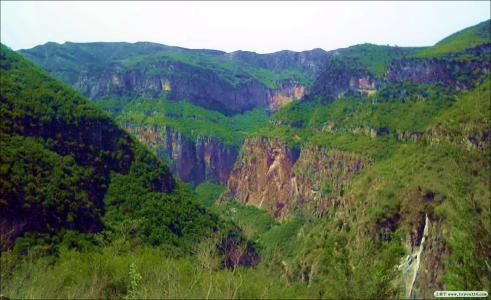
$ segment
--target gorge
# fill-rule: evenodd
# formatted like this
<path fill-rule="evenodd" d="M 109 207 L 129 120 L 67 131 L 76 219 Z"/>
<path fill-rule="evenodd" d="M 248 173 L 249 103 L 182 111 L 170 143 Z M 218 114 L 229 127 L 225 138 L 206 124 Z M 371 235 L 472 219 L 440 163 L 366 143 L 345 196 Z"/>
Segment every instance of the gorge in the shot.
<path fill-rule="evenodd" d="M 429 47 L 404 47 L 363 44 L 335 50 L 282 51 L 266 54 L 183 48 L 151 43 L 50 43 L 18 51 L 1 46 L 1 98 L 0 222 L 2 261 L 7 271 L 2 289 L 14 297 L 29 298 L 22 290 L 40 291 L 44 278 L 29 284 L 31 276 L 40 276 L 46 267 L 56 289 L 35 296 L 48 298 L 58 292 L 62 295 L 119 298 L 430 298 L 436 290 L 485 290 L 489 285 L 491 237 L 489 200 L 491 52 L 490 20 L 460 31 Z M 95 277 L 84 277 L 72 270 L 94 270 Z M 19 263 L 31 254 L 34 262 Z"/>

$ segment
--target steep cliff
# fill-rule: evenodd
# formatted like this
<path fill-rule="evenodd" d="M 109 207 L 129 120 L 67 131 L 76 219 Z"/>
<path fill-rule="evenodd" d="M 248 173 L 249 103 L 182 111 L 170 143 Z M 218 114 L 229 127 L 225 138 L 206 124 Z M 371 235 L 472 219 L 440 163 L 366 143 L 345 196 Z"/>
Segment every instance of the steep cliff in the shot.
<path fill-rule="evenodd" d="M 286 207 L 296 193 L 293 172 L 293 166 L 298 157 L 298 153 L 289 149 L 279 140 L 268 140 L 261 138 L 256 139 L 249 139 L 245 141 L 241 155 L 238 160 L 235 167 L 228 180 L 228 189 L 241 203 L 248 203 L 267 210 L 277 218 L 284 218 L 286 215 Z"/>
<path fill-rule="evenodd" d="M 491 44 L 485 44 L 475 49 L 471 49 L 482 59 L 474 60 L 459 60 L 431 58 L 424 59 L 418 58 L 414 58 L 398 60 L 391 64 L 387 70 L 386 77 L 389 83 L 400 82 L 410 82 L 418 84 L 424 83 L 435 84 L 460 89 L 467 89 L 472 88 L 474 84 L 474 80 L 483 78 L 485 74 L 489 72 L 491 65 L 489 58 L 489 54 L 491 50 Z"/>
<path fill-rule="evenodd" d="M 276 111 L 280 108 L 294 101 L 299 101 L 305 95 L 306 87 L 296 80 L 288 80 L 278 83 L 278 88 L 271 92 L 270 99 L 268 107 L 270 111 Z"/>
<path fill-rule="evenodd" d="M 239 151 L 241 145 L 246 136 L 259 128 L 267 122 L 268 114 L 262 108 L 233 116 L 226 116 L 216 111 L 208 110 L 190 103 L 177 102 L 161 99 L 141 99 L 126 106 L 116 119 L 119 124 L 155 153 L 159 158 L 163 159 L 180 178 L 193 184 L 198 184 L 204 181 L 210 181 L 225 184 Z"/>
<path fill-rule="evenodd" d="M 471 89 L 484 80 L 491 67 L 491 42 L 484 43 L 456 52 L 451 52 L 443 56 L 432 56 L 427 49 L 420 50 L 413 48 L 393 48 L 385 49 L 381 46 L 365 45 L 335 51 L 328 60 L 324 68 L 320 71 L 309 92 L 307 99 L 319 97 L 327 101 L 331 101 L 345 94 L 360 94 L 364 96 L 374 96 L 378 90 L 385 94 L 387 89 L 393 89 L 391 96 L 397 95 L 398 98 L 405 98 L 409 96 L 404 85 L 431 85 L 431 89 L 442 88 L 449 88 L 454 90 Z M 422 52 L 427 53 L 423 56 L 418 54 Z M 388 57 L 376 57 L 384 54 Z M 370 51 L 375 52 L 369 55 Z"/>
<path fill-rule="evenodd" d="M 235 162 L 239 150 L 237 146 L 225 144 L 212 137 L 200 136 L 193 138 L 188 136 L 184 133 L 177 131 L 175 127 L 155 125 L 151 127 L 147 126 L 140 126 L 128 122 L 121 125 L 129 132 L 134 135 L 160 158 L 168 164 L 173 172 L 183 180 L 193 184 L 197 184 L 203 181 L 215 181 L 222 184 L 226 183 L 229 174 Z"/>
<path fill-rule="evenodd" d="M 284 51 L 268 54 L 259 54 L 252 52 L 239 52 L 227 53 L 209 50 L 194 50 L 149 43 L 96 43 L 82 44 L 68 43 L 62 44 L 49 43 L 30 49 L 20 51 L 23 55 L 37 63 L 58 78 L 69 84 L 86 96 L 92 99 L 122 98 L 127 99 L 144 97 L 149 98 L 159 98 L 163 96 L 176 101 L 189 101 L 194 104 L 228 114 L 234 114 L 259 107 L 275 109 L 294 98 L 298 100 L 314 79 L 316 72 L 324 65 L 329 53 L 319 49 L 301 52 Z"/>
<path fill-rule="evenodd" d="M 279 229 L 268 234 L 282 241 L 271 248 L 276 264 L 292 282 L 299 281 L 309 286 L 322 286 L 331 298 L 378 298 L 366 292 L 374 287 L 386 297 L 430 298 L 435 290 L 481 290 L 489 286 L 489 182 L 490 110 L 489 101 L 490 46 L 489 33 L 477 36 L 478 43 L 469 42 L 469 38 L 451 44 L 455 49 L 440 44 L 437 51 L 425 49 L 387 60 L 371 61 L 351 53 L 351 58 L 336 52 L 320 73 L 305 101 L 293 104 L 272 115 L 269 123 L 257 133 L 257 137 L 246 141 L 228 181 L 228 195 L 241 202 L 266 209 L 274 217 L 282 221 Z M 489 21 L 476 26 L 489 28 Z M 266 234 L 265 241 L 275 240 Z M 461 47 L 461 43 L 468 43 L 469 47 Z M 478 27 L 471 31 L 482 32 Z"/>
<path fill-rule="evenodd" d="M 358 67 L 357 66 L 342 60 L 331 60 L 320 74 L 314 83 L 310 94 L 327 99 L 334 99 L 348 92 L 360 93 L 366 96 L 374 94 L 380 85 L 380 81 L 369 71 Z"/>
<path fill-rule="evenodd" d="M 330 150 L 324 147 L 306 146 L 299 151 L 288 146 L 282 140 L 262 138 L 258 137 L 246 140 L 239 158 L 228 180 L 228 190 L 239 202 L 251 204 L 269 211 L 275 218 L 286 219 L 294 215 L 314 215 L 320 217 L 325 214 L 330 207 L 334 206 L 348 188 L 351 176 L 357 173 L 369 163 L 367 157 L 344 151 Z"/>
<path fill-rule="evenodd" d="M 165 96 L 172 100 L 182 101 L 185 99 L 196 105 L 230 114 L 246 111 L 258 107 L 266 107 L 270 102 L 269 89 L 259 82 L 248 76 L 236 82 L 228 81 L 228 77 L 223 78 L 213 70 L 176 61 L 165 59 L 150 62 L 144 61 L 127 67 L 115 66 L 109 66 L 100 74 L 92 74 L 97 81 L 95 85 L 88 85 L 81 82 L 77 82 L 73 84 L 89 97 L 93 99 L 114 98 L 136 98 L 140 97 L 151 98 L 158 98 Z"/>

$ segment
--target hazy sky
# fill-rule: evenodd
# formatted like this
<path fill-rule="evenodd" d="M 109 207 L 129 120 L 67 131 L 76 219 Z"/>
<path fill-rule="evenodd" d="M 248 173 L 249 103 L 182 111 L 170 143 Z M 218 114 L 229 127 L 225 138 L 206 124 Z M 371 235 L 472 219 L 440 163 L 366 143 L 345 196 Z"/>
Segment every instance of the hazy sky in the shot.
<path fill-rule="evenodd" d="M 16 50 L 31 47 L 51 41 L 62 43 L 66 41 L 79 42 L 112 41 L 148 41 L 190 48 L 207 48 L 228 51 L 247 50 L 265 53 L 286 49 L 293 50 L 306 50 L 314 48 L 329 50 L 366 42 L 404 46 L 423 46 L 432 45 L 449 34 L 490 18 L 490 1 L 434 2 L 243 2 L 48 2 L 16 2 L 1 1 L 1 42 Z"/>

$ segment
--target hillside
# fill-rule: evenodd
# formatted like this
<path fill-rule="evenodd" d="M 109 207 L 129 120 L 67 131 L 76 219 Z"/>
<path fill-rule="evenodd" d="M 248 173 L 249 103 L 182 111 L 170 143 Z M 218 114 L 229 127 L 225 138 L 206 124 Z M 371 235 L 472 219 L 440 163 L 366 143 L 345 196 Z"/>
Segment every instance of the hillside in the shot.
<path fill-rule="evenodd" d="M 165 244 L 172 246 L 187 247 L 207 232 L 218 226 L 217 217 L 210 214 L 194 201 L 185 187 L 174 179 L 168 168 L 123 130 L 108 116 L 66 85 L 58 82 L 23 58 L 2 45 L 1 52 L 1 160 L 0 211 L 2 222 L 2 249 L 8 248 L 16 238 L 24 240 L 16 246 L 27 247 L 38 236 L 50 239 L 72 232 L 81 234 L 114 231 L 125 222 L 138 222 L 140 227 L 133 230 L 143 241 L 154 245 Z"/>
<path fill-rule="evenodd" d="M 96 105 L 117 117 L 118 122 L 171 167 L 172 171 L 185 181 L 194 184 L 209 181 L 225 184 L 246 136 L 263 125 L 271 112 L 300 99 L 308 92 L 326 63 L 333 61 L 341 61 L 368 69 L 378 78 L 384 73 L 390 62 L 405 57 L 419 49 L 371 45 L 365 44 L 329 52 L 318 49 L 301 52 L 284 51 L 268 54 L 240 51 L 229 53 L 212 50 L 194 50 L 149 43 L 96 43 L 82 44 L 68 43 L 62 44 L 48 43 L 48 44 L 19 52 L 36 63 L 55 76 L 91 98 Z M 240 101 L 245 101 L 243 106 L 237 112 L 236 105 L 241 106 Z"/>
<path fill-rule="evenodd" d="M 397 47 L 363 44 L 327 52 L 319 49 L 301 52 L 283 51 L 267 54 L 239 51 L 194 50 L 149 43 L 48 44 L 14 53 L 2 45 L 1 205 L 8 209 L 2 231 L 20 225 L 25 230 L 2 251 L 1 293 L 13 298 L 143 298 L 352 299 L 428 299 L 438 290 L 489 291 L 491 267 L 490 187 L 491 149 L 491 44 L 488 21 L 453 34 L 431 47 Z M 89 97 L 92 104 L 68 86 L 58 82 L 29 62 L 28 58 Z M 186 182 L 173 178 L 171 172 Z"/>
<path fill-rule="evenodd" d="M 263 109 L 256 109 L 232 116 L 225 116 L 219 112 L 205 109 L 186 102 L 178 102 L 161 99 L 140 99 L 129 103 L 117 117 L 117 122 L 136 137 L 170 166 L 174 173 L 187 183 L 198 184 L 207 180 L 225 184 L 243 142 L 247 135 L 261 127 L 268 119 L 268 115 Z"/>
<path fill-rule="evenodd" d="M 480 45 L 485 44 L 490 42 L 490 38 L 491 26 L 490 28 L 491 21 L 487 20 L 476 25 L 462 30 L 451 35 L 438 42 L 435 46 L 421 51 L 415 54 L 416 57 L 440 57 L 454 54 L 460 52 L 464 52 L 466 49 L 473 48 Z"/>
<path fill-rule="evenodd" d="M 287 241 L 281 244 L 279 252 L 270 254 L 288 275 L 311 286 L 319 285 L 330 298 L 378 298 L 381 294 L 372 293 L 374 286 L 383 287 L 384 297 L 431 298 L 434 290 L 460 290 L 481 289 L 489 285 L 489 268 L 479 263 L 491 254 L 489 221 L 490 107 L 489 43 L 477 45 L 471 43 L 465 51 L 476 53 L 471 61 L 462 61 L 458 55 L 449 55 L 444 58 L 404 58 L 394 60 L 387 65 L 383 76 L 377 76 L 369 66 L 343 59 L 331 60 L 319 74 L 306 100 L 286 106 L 271 116 L 267 125 L 247 139 L 228 180 L 226 198 L 234 198 L 239 202 L 266 210 L 276 219 L 289 230 Z M 262 238 L 268 240 L 268 232 Z"/>
<path fill-rule="evenodd" d="M 237 52 L 229 53 L 213 50 L 195 50 L 150 43 L 91 43 L 83 44 L 69 43 L 61 44 L 50 43 L 19 52 L 33 61 L 59 79 L 69 84 L 86 96 L 94 100 L 119 98 L 125 100 L 121 105 L 134 98 L 159 98 L 163 96 L 176 101 L 188 101 L 196 105 L 230 115 L 259 107 L 276 110 L 285 101 L 291 101 L 295 96 L 297 100 L 303 95 L 302 90 L 309 86 L 313 80 L 316 72 L 323 64 L 327 56 L 326 52 L 320 49 L 302 52 L 286 51 L 263 55 L 252 52 Z M 116 111 L 121 107 L 112 107 Z"/>

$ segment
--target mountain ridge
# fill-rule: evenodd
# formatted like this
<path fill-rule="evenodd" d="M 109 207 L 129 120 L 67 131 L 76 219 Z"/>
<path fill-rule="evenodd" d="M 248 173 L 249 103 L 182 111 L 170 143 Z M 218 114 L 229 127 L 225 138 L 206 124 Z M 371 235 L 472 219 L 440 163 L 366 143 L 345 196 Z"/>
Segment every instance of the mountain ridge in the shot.
<path fill-rule="evenodd" d="M 490 284 L 491 233 L 489 200 L 491 127 L 491 45 L 488 21 L 461 31 L 428 48 L 405 48 L 360 44 L 331 53 L 324 64 L 317 64 L 319 57 L 287 52 L 265 57 L 241 51 L 232 57 L 216 52 L 189 55 L 185 50 L 154 51 L 155 45 L 140 45 L 138 52 L 125 53 L 126 45 L 114 46 L 115 52 L 72 44 L 37 53 L 51 57 L 44 62 L 52 74 L 75 78 L 71 86 L 93 93 L 92 102 L 110 112 L 115 121 L 91 104 L 72 107 L 66 93 L 81 96 L 58 82 L 41 89 L 35 81 L 45 78 L 25 69 L 12 73 L 10 55 L 27 64 L 27 59 L 2 49 L 1 123 L 0 190 L 0 205 L 8 205 L 36 216 L 52 213 L 68 225 L 87 207 L 107 230 L 90 230 L 78 232 L 69 226 L 48 236 L 33 232 L 18 236 L 14 247 L 2 252 L 1 289 L 18 298 L 66 296 L 81 298 L 331 298 L 351 299 L 431 298 L 435 290 L 485 290 Z M 102 174 L 107 179 L 101 212 L 91 210 L 89 197 L 82 192 L 94 176 L 78 164 L 80 156 L 67 157 L 69 152 L 52 151 L 60 147 L 79 150 L 82 158 L 100 168 L 123 161 L 123 167 Z M 65 113 L 64 104 L 78 112 L 62 114 L 77 124 L 74 130 L 61 131 L 65 124 L 50 127 L 49 139 L 2 132 L 13 126 L 21 133 L 27 128 L 52 124 L 50 116 Z M 114 142 L 100 125 L 102 119 L 109 120 L 127 140 L 117 144 L 135 154 L 133 160 L 108 150 L 97 156 L 101 144 Z M 166 164 L 187 183 L 175 178 L 172 190 L 163 188 L 160 175 Z M 3 194 L 26 190 L 27 204 L 41 202 L 41 208 L 22 206 L 21 197 Z M 249 88 L 253 97 L 238 103 L 233 93 L 246 95 Z M 117 60 L 95 64 L 113 55 Z M 58 199 L 63 199 L 67 211 L 62 210 Z M 186 93 L 203 96 L 189 100 Z M 229 103 L 236 111 L 223 111 Z"/>

